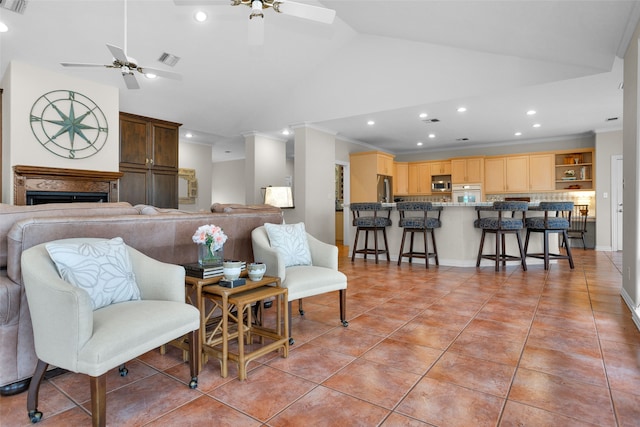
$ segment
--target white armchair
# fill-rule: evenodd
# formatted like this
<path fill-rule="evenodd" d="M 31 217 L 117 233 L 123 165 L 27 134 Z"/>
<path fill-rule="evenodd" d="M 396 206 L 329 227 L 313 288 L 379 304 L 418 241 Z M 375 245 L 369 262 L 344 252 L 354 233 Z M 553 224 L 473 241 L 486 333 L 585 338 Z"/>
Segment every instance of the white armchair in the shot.
<path fill-rule="evenodd" d="M 62 279 L 45 245 L 41 244 L 24 251 L 21 262 L 23 279 L 33 325 L 34 340 L 38 363 L 29 388 L 27 406 L 30 419 L 35 423 L 42 419 L 42 414 L 37 408 L 40 383 L 49 364 L 74 372 L 90 375 L 93 426 L 103 426 L 106 422 L 106 372 L 118 366 L 123 377 L 127 372 L 124 363 L 142 354 L 189 333 L 191 380 L 188 387 L 196 388 L 200 357 L 195 357 L 199 333 L 200 318 L 198 310 L 185 302 L 184 267 L 159 262 L 126 245 L 131 262 L 131 266 L 140 294 L 140 299 L 112 304 L 94 310 L 92 300 L 88 292 Z M 55 243 L 94 243 L 106 239 L 64 239 Z"/>
<path fill-rule="evenodd" d="M 279 277 L 283 287 L 288 289 L 290 335 L 291 335 L 291 301 L 299 299 L 299 313 L 304 316 L 301 299 L 333 291 L 339 291 L 340 319 L 343 326 L 349 326 L 346 317 L 346 300 L 347 278 L 342 272 L 338 271 L 338 250 L 336 246 L 325 243 L 307 233 L 307 238 L 311 255 L 311 265 L 304 265 L 285 267 L 284 259 L 277 250 L 271 247 L 269 237 L 264 226 L 260 226 L 252 231 L 252 242 L 254 259 L 267 265 L 266 275 Z M 290 336 L 290 344 L 294 341 Z"/>

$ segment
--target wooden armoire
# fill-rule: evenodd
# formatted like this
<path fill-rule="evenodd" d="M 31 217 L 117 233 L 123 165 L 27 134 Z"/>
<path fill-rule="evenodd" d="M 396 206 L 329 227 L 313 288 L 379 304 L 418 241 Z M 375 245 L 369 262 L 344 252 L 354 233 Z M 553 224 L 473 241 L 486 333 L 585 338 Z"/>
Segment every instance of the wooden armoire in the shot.
<path fill-rule="evenodd" d="M 128 202 L 133 205 L 140 204 L 146 204 L 164 208 L 178 208 L 178 156 L 179 128 L 181 124 L 120 112 L 120 157 L 119 170 L 124 174 L 120 179 L 119 200 Z"/>

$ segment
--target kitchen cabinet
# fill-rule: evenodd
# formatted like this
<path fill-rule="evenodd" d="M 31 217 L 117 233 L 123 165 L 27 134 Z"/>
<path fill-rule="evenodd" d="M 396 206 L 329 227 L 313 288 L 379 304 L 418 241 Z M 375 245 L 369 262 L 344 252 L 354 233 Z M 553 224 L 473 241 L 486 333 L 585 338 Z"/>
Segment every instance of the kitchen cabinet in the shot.
<path fill-rule="evenodd" d="M 409 163 L 408 170 L 408 178 L 409 194 L 414 195 L 426 195 L 431 194 L 431 166 L 429 162 L 418 162 L 414 163 Z"/>
<path fill-rule="evenodd" d="M 509 156 L 505 158 L 505 190 L 508 192 L 527 192 L 529 189 L 529 156 L 525 155 L 519 156 Z"/>
<path fill-rule="evenodd" d="M 132 204 L 146 204 L 166 208 L 178 208 L 178 132 L 180 124 L 126 113 L 120 113 L 120 159 L 119 168 L 123 175 L 120 180 L 119 200 L 128 202 Z"/>
<path fill-rule="evenodd" d="M 551 191 L 555 189 L 555 184 L 554 180 L 555 174 L 555 164 L 554 166 L 555 156 L 553 153 L 548 153 L 544 154 L 533 154 L 529 155 L 529 191 Z"/>
<path fill-rule="evenodd" d="M 580 150 L 572 150 L 555 153 L 555 190 L 567 191 L 590 190 L 595 189 L 595 182 L 594 175 L 595 167 L 594 163 L 595 157 L 593 149 L 582 149 Z"/>
<path fill-rule="evenodd" d="M 451 159 L 451 168 L 452 184 L 478 183 L 482 183 L 484 176 L 484 158 L 465 158 L 461 159 Z"/>
<path fill-rule="evenodd" d="M 430 163 L 431 167 L 431 176 L 444 175 L 451 175 L 451 162 L 449 161 L 438 161 L 436 162 L 432 162 Z"/>
<path fill-rule="evenodd" d="M 372 202 L 377 201 L 378 197 L 377 190 L 377 178 L 378 174 L 392 176 L 393 174 L 393 156 L 386 153 L 375 151 L 352 153 L 350 156 L 350 166 L 351 202 Z"/>
<path fill-rule="evenodd" d="M 486 158 L 484 166 L 484 192 L 487 194 L 504 192 L 506 187 L 505 164 L 505 157 L 497 157 L 495 158 Z"/>
<path fill-rule="evenodd" d="M 398 162 L 394 163 L 393 184 L 393 195 L 405 195 L 409 194 L 408 162 Z"/>

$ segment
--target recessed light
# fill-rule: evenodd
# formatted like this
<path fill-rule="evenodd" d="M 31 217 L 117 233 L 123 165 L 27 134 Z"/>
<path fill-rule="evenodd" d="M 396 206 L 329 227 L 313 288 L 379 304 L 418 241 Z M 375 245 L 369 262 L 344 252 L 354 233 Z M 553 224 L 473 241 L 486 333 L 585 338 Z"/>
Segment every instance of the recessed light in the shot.
<path fill-rule="evenodd" d="M 194 19 L 198 22 L 203 22 L 207 20 L 208 16 L 206 12 L 198 10 L 194 15 Z"/>
<path fill-rule="evenodd" d="M 462 112 L 466 112 L 467 110 L 467 108 L 465 107 L 459 107 L 457 110 L 457 112 L 462 113 Z"/>
<path fill-rule="evenodd" d="M 517 136 L 521 136 L 522 134 L 522 132 L 515 132 L 514 135 Z"/>
<path fill-rule="evenodd" d="M 8 26 L 2 22 L 0 22 L 0 33 L 3 33 L 8 31 Z"/>
<path fill-rule="evenodd" d="M 536 113 L 536 111 L 534 110 L 528 110 L 526 114 L 530 116 L 533 115 L 537 114 Z"/>
<path fill-rule="evenodd" d="M 367 120 L 367 125 L 370 125 L 371 126 L 375 124 L 375 121 L 371 120 L 369 120 L 368 122 Z"/>
<path fill-rule="evenodd" d="M 144 73 L 144 76 L 149 79 L 153 79 L 157 78 L 157 75 L 152 73 Z"/>
<path fill-rule="evenodd" d="M 434 137 L 435 139 L 436 135 L 432 133 L 428 135 L 428 137 L 433 139 Z"/>
<path fill-rule="evenodd" d="M 193 134 L 189 132 L 185 134 L 186 139 L 187 138 L 191 138 L 193 135 Z"/>
<path fill-rule="evenodd" d="M 533 125 L 534 128 L 538 128 L 541 127 L 541 124 L 537 123 Z"/>
<path fill-rule="evenodd" d="M 427 113 L 421 113 L 419 116 L 419 118 L 423 119 L 429 116 L 428 115 Z"/>
<path fill-rule="evenodd" d="M 417 146 L 422 146 L 423 144 L 423 142 L 419 141 L 417 142 Z"/>
<path fill-rule="evenodd" d="M 281 133 L 283 134 L 281 135 L 290 135 L 290 131 L 288 129 L 284 129 Z"/>

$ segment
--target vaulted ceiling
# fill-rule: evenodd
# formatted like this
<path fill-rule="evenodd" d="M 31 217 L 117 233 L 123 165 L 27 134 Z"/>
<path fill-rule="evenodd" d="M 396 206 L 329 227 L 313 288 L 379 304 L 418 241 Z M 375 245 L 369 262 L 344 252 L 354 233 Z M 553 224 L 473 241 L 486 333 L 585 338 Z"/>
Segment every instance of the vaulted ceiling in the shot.
<path fill-rule="evenodd" d="M 279 14 L 270 9 L 265 10 L 263 46 L 250 46 L 247 42 L 248 8 L 214 0 L 129 0 L 126 4 L 121 0 L 29 0 L 23 14 L 0 8 L 0 20 L 9 26 L 9 32 L 0 34 L 0 65 L 2 74 L 11 60 L 18 60 L 58 72 L 119 87 L 121 110 L 183 123 L 183 132 L 192 132 L 194 141 L 213 144 L 215 161 L 239 158 L 244 155 L 243 133 L 255 131 L 283 138 L 280 131 L 303 123 L 335 132 L 338 136 L 397 154 L 529 141 L 622 128 L 622 57 L 640 16 L 640 2 L 611 0 L 598 1 L 370 0 L 326 0 L 308 3 L 336 10 L 335 23 L 328 25 Z M 109 63 L 113 60 L 106 43 L 122 47 L 142 65 L 181 73 L 182 80 L 138 78 L 141 89 L 128 90 L 116 69 L 63 68 L 59 62 Z M 181 58 L 173 68 L 157 61 L 164 52 Z M 207 11 L 209 19 L 201 24 L 193 19 L 196 9 Z M 421 112 L 440 121 L 431 124 L 419 118 Z M 457 112 L 457 107 L 467 107 L 464 113 Z"/>

